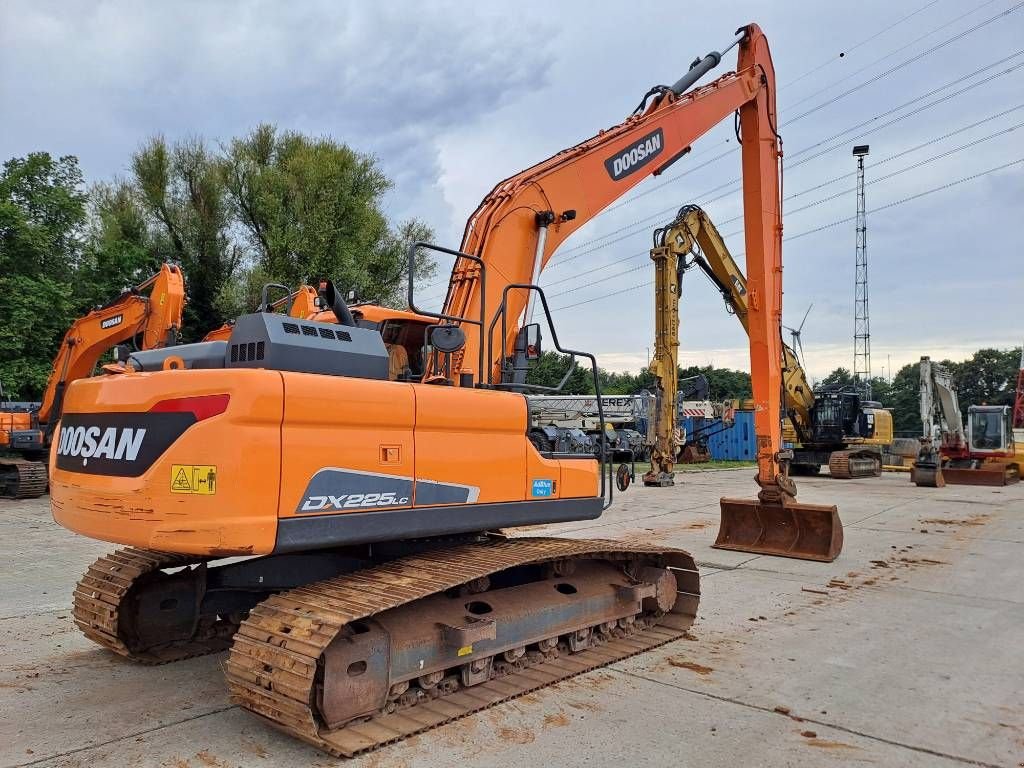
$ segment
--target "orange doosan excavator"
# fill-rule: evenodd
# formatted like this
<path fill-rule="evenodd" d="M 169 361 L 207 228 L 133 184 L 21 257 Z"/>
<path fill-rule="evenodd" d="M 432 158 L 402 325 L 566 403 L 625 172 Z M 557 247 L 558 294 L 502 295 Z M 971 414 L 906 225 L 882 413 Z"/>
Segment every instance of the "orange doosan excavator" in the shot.
<path fill-rule="evenodd" d="M 184 280 L 179 266 L 165 263 L 157 274 L 75 321 L 65 335 L 55 358 L 41 403 L 5 404 L 0 408 L 0 449 L 20 454 L 21 458 L 0 458 L 0 497 L 31 498 L 42 495 L 47 488 L 46 455 L 61 413 L 66 389 L 72 381 L 91 375 L 102 355 L 116 345 L 135 339 L 139 349 L 155 349 L 177 343 L 185 300 Z"/>
<path fill-rule="evenodd" d="M 94 562 L 74 591 L 74 619 L 86 636 L 117 654 L 146 663 L 160 663 L 230 648 L 224 667 L 234 701 L 267 722 L 336 756 L 359 753 L 590 669 L 682 637 L 695 618 L 699 597 L 698 569 L 687 552 L 654 545 L 504 535 L 502 528 L 598 518 L 613 499 L 607 454 L 541 452 L 528 440 L 531 401 L 524 370 L 540 352 L 540 326 L 532 315 L 542 310 L 554 349 L 588 362 L 598 387 L 594 356 L 561 347 L 537 277 L 561 242 L 628 190 L 682 158 L 696 139 L 738 110 L 743 170 L 751 352 L 761 500 L 727 503 L 753 516 L 766 509 L 798 508 L 780 456 L 781 341 L 781 233 L 774 74 L 767 41 L 756 24 L 738 30 L 738 69 L 706 85 L 693 87 L 723 56 L 709 53 L 673 85 L 652 88 L 629 119 L 498 184 L 471 216 L 459 251 L 415 244 L 454 256 L 454 269 L 441 313 L 417 310 L 410 278 L 408 310 L 349 305 L 329 283 L 322 294 L 331 310 L 316 320 L 258 311 L 238 318 L 227 339 L 131 354 L 121 370 L 70 385 L 52 458 L 51 505 L 57 523 L 87 536 L 128 546 Z"/>

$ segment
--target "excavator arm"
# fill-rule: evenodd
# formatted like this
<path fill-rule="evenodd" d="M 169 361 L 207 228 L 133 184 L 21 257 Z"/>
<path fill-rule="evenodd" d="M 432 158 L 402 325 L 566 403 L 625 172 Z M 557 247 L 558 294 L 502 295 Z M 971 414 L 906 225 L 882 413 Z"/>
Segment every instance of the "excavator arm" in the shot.
<path fill-rule="evenodd" d="M 685 270 L 695 266 L 699 267 L 722 294 L 729 312 L 736 316 L 743 328 L 748 334 L 748 294 L 746 277 L 731 255 L 721 235 L 707 214 L 699 206 L 689 205 L 681 209 L 665 236 L 666 243 L 680 260 L 680 268 Z M 781 342 L 783 356 L 782 375 L 785 392 L 785 413 L 790 419 L 798 436 L 804 441 L 811 430 L 811 410 L 814 405 L 814 393 L 797 354 L 789 345 Z M 686 263 L 687 255 L 692 258 Z"/>
<path fill-rule="evenodd" d="M 39 422 L 46 425 L 50 435 L 60 416 L 64 392 L 69 383 L 90 374 L 103 354 L 115 345 L 139 336 L 140 349 L 153 349 L 175 344 L 181 325 L 185 299 L 184 279 L 179 266 L 165 263 L 158 273 L 99 308 L 76 320 L 66 333 L 54 361 L 38 414 Z"/>
<path fill-rule="evenodd" d="M 683 273 L 694 266 L 699 267 L 723 295 L 728 311 L 736 316 L 751 340 L 751 307 L 756 298 L 748 288 L 748 281 L 731 255 L 719 231 L 701 207 L 690 205 L 681 208 L 672 222 L 655 231 L 651 258 L 655 263 L 655 349 L 651 369 L 658 383 L 659 395 L 650 470 L 644 478 L 645 486 L 671 486 L 676 447 L 675 408 L 679 327 L 678 308 Z M 773 442 L 769 465 L 763 446 L 764 433 L 758 431 L 758 481 L 762 488 L 760 505 L 738 500 L 722 500 L 722 525 L 716 547 L 821 560 L 835 559 L 841 545 L 842 528 L 834 507 L 795 504 L 796 485 L 788 478 L 788 466 L 779 442 Z M 814 395 L 796 353 L 781 340 L 781 380 L 785 393 L 786 412 L 799 434 L 809 432 Z M 766 378 L 778 388 L 774 371 L 759 370 L 752 342 L 752 379 L 756 392 L 757 382 Z M 767 414 L 775 422 L 782 420 L 779 410 Z M 793 534 L 787 541 L 779 533 Z"/>
<path fill-rule="evenodd" d="M 503 383 L 504 361 L 514 353 L 521 326 L 531 322 L 536 291 L 513 286 L 535 286 L 554 252 L 574 232 L 645 178 L 660 174 L 689 151 L 691 144 L 728 116 L 737 112 L 741 151 L 745 246 L 748 267 L 745 318 L 750 350 L 758 472 L 758 503 L 723 499 L 723 526 L 719 546 L 831 561 L 841 549 L 842 531 L 834 506 L 820 508 L 835 521 L 828 541 L 813 543 L 810 555 L 801 554 L 802 532 L 794 541 L 787 531 L 808 529 L 801 522 L 794 500 L 796 488 L 788 474 L 782 443 L 783 372 L 780 166 L 782 147 L 777 127 L 775 75 L 767 40 L 757 24 L 741 28 L 726 50 L 739 43 L 737 68 L 709 84 L 688 90 L 721 61 L 722 53 L 708 54 L 674 85 L 652 88 L 630 119 L 497 184 L 468 220 L 460 250 L 473 258 L 456 257 L 442 312 L 443 318 L 486 318 L 489 312 L 504 312 L 504 337 L 495 344 L 486 335 L 487 324 L 465 328 L 466 342 L 451 361 L 455 382 Z M 739 535 L 729 537 L 724 521 L 743 519 L 749 524 L 727 526 Z M 479 359 L 487 370 L 473 372 L 471 365 Z M 658 285 L 671 282 L 662 273 Z"/>

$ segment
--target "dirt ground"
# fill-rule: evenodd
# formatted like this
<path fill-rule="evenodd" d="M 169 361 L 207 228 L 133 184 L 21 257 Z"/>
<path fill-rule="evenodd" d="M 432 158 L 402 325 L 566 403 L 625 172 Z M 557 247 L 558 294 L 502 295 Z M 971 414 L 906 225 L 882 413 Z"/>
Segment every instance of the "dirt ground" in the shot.
<path fill-rule="evenodd" d="M 1004 488 L 956 487 L 917 489 L 903 473 L 863 480 L 799 479 L 801 501 L 838 504 L 847 535 L 844 553 L 831 565 L 713 550 L 720 495 L 753 496 L 752 469 L 684 474 L 675 489 L 632 488 L 598 521 L 544 527 L 543 534 L 649 541 L 687 548 L 701 564 L 703 598 L 691 637 L 542 690 L 349 762 L 333 759 L 272 730 L 229 703 L 220 669 L 223 654 L 149 669 L 135 666 L 93 646 L 77 633 L 69 614 L 71 590 L 88 563 L 111 547 L 75 536 L 52 523 L 47 499 L 0 504 L 0 766 L 227 768 L 231 766 L 519 766 L 800 766 L 872 764 L 882 766 L 1023 766 L 1024 751 L 1024 484 Z"/>

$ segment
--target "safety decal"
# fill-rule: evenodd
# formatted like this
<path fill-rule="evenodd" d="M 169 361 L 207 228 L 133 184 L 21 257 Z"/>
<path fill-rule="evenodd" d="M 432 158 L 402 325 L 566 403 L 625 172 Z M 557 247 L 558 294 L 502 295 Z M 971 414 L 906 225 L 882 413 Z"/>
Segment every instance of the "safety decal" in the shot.
<path fill-rule="evenodd" d="M 194 465 L 172 464 L 171 471 L 170 491 L 174 493 L 205 495 L 215 495 L 217 488 L 217 469 L 215 465 Z"/>

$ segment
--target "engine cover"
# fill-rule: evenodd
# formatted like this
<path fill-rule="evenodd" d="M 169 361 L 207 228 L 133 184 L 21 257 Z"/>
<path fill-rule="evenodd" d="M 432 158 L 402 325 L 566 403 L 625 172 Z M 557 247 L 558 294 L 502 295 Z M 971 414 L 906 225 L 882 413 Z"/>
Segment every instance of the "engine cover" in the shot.
<path fill-rule="evenodd" d="M 380 333 L 375 330 L 295 319 L 289 316 L 269 313 L 254 313 L 238 317 L 227 344 L 225 368 L 256 368 L 384 380 L 388 379 L 388 354 Z"/>

